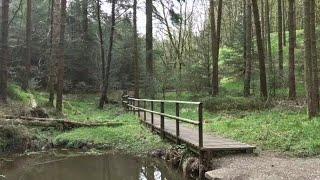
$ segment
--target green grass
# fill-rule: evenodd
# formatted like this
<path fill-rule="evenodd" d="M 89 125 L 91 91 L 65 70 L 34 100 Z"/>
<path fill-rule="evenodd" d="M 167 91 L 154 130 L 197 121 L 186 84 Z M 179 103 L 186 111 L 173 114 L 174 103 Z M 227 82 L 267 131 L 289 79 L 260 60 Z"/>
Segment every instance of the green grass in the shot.
<path fill-rule="evenodd" d="M 107 148 L 120 150 L 125 152 L 143 155 L 154 149 L 165 149 L 169 147 L 169 144 L 165 142 L 158 136 L 151 133 L 149 129 L 140 124 L 137 117 L 124 111 L 122 107 L 114 105 L 108 106 L 103 110 L 97 109 L 96 101 L 97 102 L 97 96 L 93 95 L 85 95 L 77 96 L 73 95 L 67 97 L 67 101 L 72 105 L 65 105 L 64 112 L 69 119 L 87 121 L 110 121 L 121 122 L 125 125 L 114 127 L 81 128 L 64 133 L 57 136 L 53 142 L 57 145 L 62 145 L 71 148 L 78 148 L 81 144 L 92 143 L 99 147 L 104 149 Z"/>
<path fill-rule="evenodd" d="M 117 116 L 116 120 L 124 123 L 125 125 L 117 127 L 109 127 L 87 128 L 81 128 L 73 130 L 73 131 L 61 134 L 56 137 L 54 143 L 58 145 L 63 145 L 70 148 L 77 148 L 81 144 L 90 142 L 99 146 L 100 144 L 102 148 L 107 148 L 120 150 L 128 153 L 141 154 L 145 154 L 152 150 L 157 149 L 163 149 L 169 147 L 169 145 L 163 141 L 162 141 L 160 137 L 151 133 L 150 130 L 142 126 L 137 118 L 133 116 L 128 114 Z"/>
<path fill-rule="evenodd" d="M 259 147 L 264 150 L 275 150 L 299 156 L 311 156 L 320 154 L 320 136 L 319 132 L 320 124 L 320 119 L 309 120 L 304 110 L 299 111 L 295 110 L 282 110 L 279 108 L 269 110 L 242 113 L 224 114 L 216 114 L 216 118 L 210 119 L 208 124 L 206 126 L 206 131 L 213 132 L 244 142 L 257 145 Z"/>

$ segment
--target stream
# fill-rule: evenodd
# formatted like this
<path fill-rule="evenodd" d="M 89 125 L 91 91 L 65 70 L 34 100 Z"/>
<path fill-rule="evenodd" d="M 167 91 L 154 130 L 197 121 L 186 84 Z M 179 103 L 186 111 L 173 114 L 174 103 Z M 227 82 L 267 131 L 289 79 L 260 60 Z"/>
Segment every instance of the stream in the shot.
<path fill-rule="evenodd" d="M 145 158 L 141 158 L 133 156 L 116 153 L 109 153 L 101 155 L 91 155 L 75 153 L 53 153 L 47 153 L 10 157 L 0 158 L 0 180 L 182 180 L 181 174 L 166 165 L 166 163 L 155 159 Z"/>

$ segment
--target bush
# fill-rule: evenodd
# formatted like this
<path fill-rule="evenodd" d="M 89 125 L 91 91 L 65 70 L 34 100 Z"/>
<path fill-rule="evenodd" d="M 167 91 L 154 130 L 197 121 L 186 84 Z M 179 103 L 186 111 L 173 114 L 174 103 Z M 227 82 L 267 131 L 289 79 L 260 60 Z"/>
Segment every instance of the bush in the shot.
<path fill-rule="evenodd" d="M 9 84 L 8 89 L 8 96 L 13 100 L 21 101 L 24 102 L 28 102 L 31 98 L 31 94 L 27 92 L 25 92 L 17 85 L 13 84 Z"/>
<path fill-rule="evenodd" d="M 30 144 L 31 139 L 30 135 L 28 131 L 25 127 L 21 126 L 18 127 L 14 126 L 0 126 L 0 154 L 6 152 L 21 152 L 28 148 L 28 147 Z"/>
<path fill-rule="evenodd" d="M 224 96 L 220 96 L 216 97 L 207 97 L 200 100 L 204 103 L 204 107 L 208 110 L 211 111 L 230 110 L 258 110 L 266 108 L 271 106 L 271 104 L 264 101 L 258 98 L 248 98 L 242 97 Z"/>

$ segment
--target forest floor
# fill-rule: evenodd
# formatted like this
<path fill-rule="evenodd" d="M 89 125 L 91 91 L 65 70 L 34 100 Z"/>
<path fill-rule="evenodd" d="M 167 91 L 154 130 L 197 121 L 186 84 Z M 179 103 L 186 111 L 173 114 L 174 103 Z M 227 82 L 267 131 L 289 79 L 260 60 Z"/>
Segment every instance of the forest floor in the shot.
<path fill-rule="evenodd" d="M 232 96 L 224 96 L 212 98 L 207 96 L 185 93 L 178 95 L 168 93 L 166 99 L 173 99 L 199 101 L 203 101 L 206 107 L 204 116 L 206 132 L 217 134 L 257 146 L 257 153 L 253 155 L 233 155 L 215 158 L 213 160 L 214 167 L 218 169 L 232 169 L 236 172 L 241 171 L 241 175 L 263 179 L 317 179 L 320 174 L 319 162 L 320 148 L 320 120 L 316 118 L 311 120 L 307 116 L 303 99 L 295 101 L 281 100 L 276 100 L 266 103 L 255 97 L 247 98 Z M 19 127 L 19 132 L 23 129 L 22 136 L 26 134 L 33 139 L 41 139 L 45 141 L 44 146 L 49 142 L 55 147 L 71 148 L 87 150 L 94 149 L 109 150 L 113 149 L 138 155 L 144 155 L 155 149 L 169 149 L 173 146 L 153 134 L 145 127 L 140 124 L 138 118 L 124 110 L 120 105 L 107 105 L 104 110 L 97 109 L 98 96 L 94 94 L 78 94 L 76 95 L 66 95 L 64 103 L 64 118 L 74 121 L 85 122 L 103 122 L 107 121 L 122 122 L 124 126 L 113 127 L 78 128 L 68 131 L 61 131 L 50 128 L 36 128 L 28 129 Z M 16 85 L 10 89 L 12 102 L 7 106 L 0 106 L 0 115 L 7 114 L 19 115 L 28 108 L 31 99 L 35 99 L 38 105 L 46 108 L 50 117 L 60 118 L 53 109 L 46 106 L 47 94 L 40 92 L 22 93 Z M 181 116 L 196 119 L 197 115 L 196 108 L 188 106 L 181 106 Z M 166 107 L 166 112 L 174 114 L 174 108 Z M 7 144 L 0 138 L 0 149 Z M 110 95 L 117 100 L 117 95 Z"/>

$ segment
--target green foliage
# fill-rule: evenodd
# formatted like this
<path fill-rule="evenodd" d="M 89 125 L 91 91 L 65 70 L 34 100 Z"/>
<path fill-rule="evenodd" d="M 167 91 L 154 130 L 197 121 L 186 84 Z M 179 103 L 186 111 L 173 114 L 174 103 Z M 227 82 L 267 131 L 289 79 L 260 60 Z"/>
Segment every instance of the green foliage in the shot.
<path fill-rule="evenodd" d="M 220 111 L 239 110 L 246 111 L 263 109 L 270 106 L 269 104 L 262 100 L 255 98 L 236 97 L 232 96 L 220 96 L 216 97 L 207 97 L 202 99 L 202 102 L 204 102 L 204 106 L 206 110 L 211 111 Z"/>
<path fill-rule="evenodd" d="M 8 89 L 8 96 L 13 100 L 20 101 L 24 103 L 28 103 L 30 100 L 32 96 L 31 94 L 22 90 L 21 87 L 15 84 L 9 84 Z"/>

